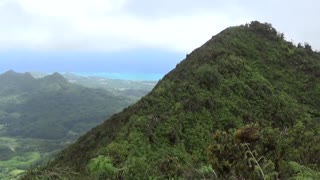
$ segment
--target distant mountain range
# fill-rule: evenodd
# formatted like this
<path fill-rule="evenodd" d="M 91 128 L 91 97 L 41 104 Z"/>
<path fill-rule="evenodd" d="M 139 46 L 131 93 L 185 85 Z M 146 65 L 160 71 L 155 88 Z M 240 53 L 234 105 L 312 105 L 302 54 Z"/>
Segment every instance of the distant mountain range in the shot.
<path fill-rule="evenodd" d="M 101 122 L 106 118 L 119 111 L 133 102 L 133 100 L 123 96 L 118 96 L 105 90 L 99 89 L 93 89 L 71 83 L 66 80 L 61 74 L 57 73 L 52 74 L 39 79 L 34 78 L 30 73 L 17 73 L 12 70 L 0 75 L 0 124 L 5 125 L 1 132 L 4 135 L 51 139 L 58 139 L 78 135 L 88 130 Z"/>
<path fill-rule="evenodd" d="M 89 78 L 94 77 L 99 78 L 119 80 L 134 81 L 157 81 L 161 79 L 164 75 L 165 74 L 155 73 L 118 73 L 98 72 L 61 72 L 61 75 L 67 77 L 70 75 L 80 77 L 85 77 Z M 34 77 L 38 77 L 37 78 L 46 76 L 53 73 L 37 72 L 30 72 Z"/>
<path fill-rule="evenodd" d="M 76 84 L 91 88 L 95 88 L 104 89 L 111 92 L 116 95 L 128 97 L 137 100 L 151 91 L 154 87 L 158 81 L 152 80 L 138 80 L 133 77 L 138 76 L 142 79 L 158 79 L 156 78 L 149 77 L 153 74 L 119 74 L 113 75 L 113 73 L 82 73 L 68 72 L 64 72 L 60 74 L 72 84 Z M 51 74 L 52 73 L 36 72 L 30 72 L 31 75 L 36 78 L 42 78 Z M 158 75 L 154 74 L 156 76 L 161 80 L 162 75 Z"/>

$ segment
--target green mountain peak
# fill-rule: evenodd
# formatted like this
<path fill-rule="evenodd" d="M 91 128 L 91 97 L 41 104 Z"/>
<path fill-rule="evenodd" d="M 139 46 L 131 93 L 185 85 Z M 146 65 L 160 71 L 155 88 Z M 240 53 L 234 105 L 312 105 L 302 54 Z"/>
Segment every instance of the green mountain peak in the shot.
<path fill-rule="evenodd" d="M 42 78 L 43 81 L 54 82 L 60 82 L 67 83 L 67 81 L 64 77 L 64 76 L 59 73 L 56 72 L 50 75 L 48 75 Z"/>
<path fill-rule="evenodd" d="M 12 78 L 21 79 L 25 79 L 25 78 L 29 79 L 33 79 L 33 76 L 29 73 L 20 73 L 14 71 L 14 70 L 11 70 L 7 71 L 2 74 L 0 74 L 0 77 Z"/>

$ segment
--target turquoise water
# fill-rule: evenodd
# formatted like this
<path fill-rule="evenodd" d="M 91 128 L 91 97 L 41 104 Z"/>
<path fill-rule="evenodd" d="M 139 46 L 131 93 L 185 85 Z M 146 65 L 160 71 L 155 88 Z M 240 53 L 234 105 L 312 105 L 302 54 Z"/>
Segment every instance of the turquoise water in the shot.
<path fill-rule="evenodd" d="M 157 81 L 163 78 L 164 74 L 152 73 L 116 73 L 98 72 L 72 72 L 73 74 L 81 76 L 102 77 L 112 79 L 132 80 L 147 81 Z"/>

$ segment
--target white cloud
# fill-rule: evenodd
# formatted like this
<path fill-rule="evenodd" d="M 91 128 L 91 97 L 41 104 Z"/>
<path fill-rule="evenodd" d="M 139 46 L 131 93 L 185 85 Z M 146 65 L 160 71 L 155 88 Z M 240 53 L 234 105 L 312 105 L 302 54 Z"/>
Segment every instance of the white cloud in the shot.
<path fill-rule="evenodd" d="M 247 22 L 239 19 L 233 19 L 214 14 L 198 14 L 200 15 L 179 16 L 162 19 L 158 19 L 155 21 L 135 18 L 130 16 L 108 17 L 104 17 L 100 19 L 87 19 L 80 22 L 75 22 L 74 25 L 80 34 L 95 35 L 97 39 L 101 38 L 105 38 L 105 42 L 108 43 L 108 39 L 114 38 L 115 42 L 111 42 L 117 46 L 130 47 L 139 46 L 137 47 L 146 46 L 160 48 L 169 48 L 173 50 L 184 51 L 190 51 L 196 47 L 199 46 L 209 39 L 213 34 L 218 32 L 228 26 Z M 118 39 L 120 43 L 116 43 Z"/>
<path fill-rule="evenodd" d="M 280 13 L 287 13 L 292 16 L 288 2 L 282 3 L 273 0 L 262 5 L 253 1 L 224 0 L 201 0 L 197 1 L 185 0 L 167 0 L 159 1 L 135 0 L 0 0 L 0 49 L 21 49 L 70 50 L 94 50 L 105 51 L 120 50 L 126 48 L 139 48 L 143 47 L 167 49 L 173 51 L 188 52 L 201 45 L 213 35 L 229 26 L 242 24 L 255 19 L 268 21 L 275 25 L 288 34 L 290 39 L 301 41 L 302 38 L 320 48 L 320 44 L 315 38 L 320 27 L 319 23 L 312 21 L 305 21 L 303 28 L 295 28 L 294 21 L 288 21 L 289 15 L 283 17 Z M 310 10 L 304 15 L 297 12 L 295 19 L 303 19 L 310 12 L 318 12 L 308 6 Z M 300 3 L 289 2 L 299 11 Z M 305 34 L 307 28 L 312 30 L 307 34 Z"/>
<path fill-rule="evenodd" d="M 126 0 L 15 0 L 28 12 L 34 14 L 38 14 L 42 16 L 56 16 L 54 17 L 60 16 L 64 18 L 80 18 L 85 16 L 98 14 L 103 13 L 113 12 L 119 10 L 124 4 Z"/>

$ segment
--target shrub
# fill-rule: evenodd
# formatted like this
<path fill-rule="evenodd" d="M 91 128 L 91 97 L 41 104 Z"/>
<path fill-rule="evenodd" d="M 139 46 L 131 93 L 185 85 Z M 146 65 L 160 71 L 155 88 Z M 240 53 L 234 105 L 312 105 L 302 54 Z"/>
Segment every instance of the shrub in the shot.
<path fill-rule="evenodd" d="M 88 169 L 90 174 L 91 175 L 98 179 L 108 177 L 108 178 L 113 177 L 119 172 L 119 169 L 113 166 L 112 161 L 110 158 L 105 156 L 100 155 L 96 158 L 91 159 L 88 165 Z"/>

